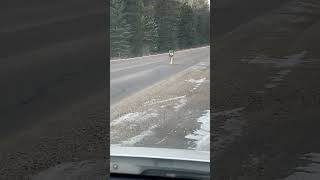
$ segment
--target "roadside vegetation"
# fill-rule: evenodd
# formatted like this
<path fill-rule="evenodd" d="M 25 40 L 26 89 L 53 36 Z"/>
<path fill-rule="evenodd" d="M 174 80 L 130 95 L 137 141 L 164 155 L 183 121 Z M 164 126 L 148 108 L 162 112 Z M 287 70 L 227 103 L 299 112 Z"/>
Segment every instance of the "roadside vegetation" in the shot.
<path fill-rule="evenodd" d="M 209 44 L 210 36 L 210 24 L 209 26 L 210 16 L 209 5 L 207 0 L 123 0 L 111 0 L 110 29 L 110 53 L 112 59 L 119 58 L 140 56 L 165 52 L 171 49 L 176 50 L 202 46 Z"/>

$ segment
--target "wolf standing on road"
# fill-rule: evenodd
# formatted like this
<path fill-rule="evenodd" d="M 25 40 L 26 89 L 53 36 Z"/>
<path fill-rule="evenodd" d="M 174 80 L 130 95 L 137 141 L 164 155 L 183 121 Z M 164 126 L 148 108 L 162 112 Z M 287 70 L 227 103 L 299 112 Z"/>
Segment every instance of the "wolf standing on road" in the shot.
<path fill-rule="evenodd" d="M 170 64 L 174 64 L 174 56 L 173 58 L 174 54 L 174 51 L 173 50 L 169 50 Z"/>

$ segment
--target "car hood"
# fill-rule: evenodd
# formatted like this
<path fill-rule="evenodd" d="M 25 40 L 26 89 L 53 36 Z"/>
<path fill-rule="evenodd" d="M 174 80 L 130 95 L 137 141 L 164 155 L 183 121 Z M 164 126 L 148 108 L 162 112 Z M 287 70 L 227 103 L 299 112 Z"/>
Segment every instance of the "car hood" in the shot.
<path fill-rule="evenodd" d="M 156 148 L 142 147 L 123 147 L 116 145 L 111 145 L 110 150 L 110 172 L 117 174 L 145 175 L 152 176 L 160 176 L 171 177 L 199 179 L 206 179 L 210 177 L 210 152 L 205 151 L 201 151 L 180 149 Z"/>

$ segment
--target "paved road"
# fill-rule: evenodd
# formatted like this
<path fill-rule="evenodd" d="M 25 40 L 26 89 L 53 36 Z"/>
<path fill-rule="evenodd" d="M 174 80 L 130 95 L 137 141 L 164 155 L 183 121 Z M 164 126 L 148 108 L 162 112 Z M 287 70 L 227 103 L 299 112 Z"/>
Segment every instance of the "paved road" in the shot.
<path fill-rule="evenodd" d="M 121 69 L 127 74 L 113 74 L 114 78 L 110 80 L 117 85 L 111 84 L 111 88 L 119 88 L 121 84 L 125 88 L 136 88 L 128 91 L 132 95 L 120 94 L 119 99 L 124 98 L 111 106 L 110 119 L 110 143 L 114 145 L 168 148 L 189 149 L 194 149 L 208 151 L 210 142 L 209 138 L 210 130 L 210 112 L 209 108 L 210 104 L 209 100 L 210 88 L 210 65 L 209 46 L 201 49 L 194 49 L 191 51 L 182 52 L 178 53 L 177 65 L 169 65 L 167 54 L 163 55 L 152 61 L 152 57 L 148 57 L 147 60 L 142 59 L 130 66 L 121 66 L 111 69 L 115 71 Z M 128 99 L 122 97 L 128 96 Z M 141 68 L 140 72 L 137 68 Z M 130 86 L 126 87 L 127 83 Z"/>
<path fill-rule="evenodd" d="M 197 63 L 210 56 L 210 47 L 203 47 L 189 50 L 179 51 L 175 53 L 175 64 L 170 66 L 169 62 L 169 58 L 167 53 L 154 56 L 148 56 L 140 58 L 136 58 L 127 60 L 117 60 L 111 61 L 110 66 L 110 96 L 111 106 L 118 102 L 122 99 L 159 81 L 169 77 Z"/>

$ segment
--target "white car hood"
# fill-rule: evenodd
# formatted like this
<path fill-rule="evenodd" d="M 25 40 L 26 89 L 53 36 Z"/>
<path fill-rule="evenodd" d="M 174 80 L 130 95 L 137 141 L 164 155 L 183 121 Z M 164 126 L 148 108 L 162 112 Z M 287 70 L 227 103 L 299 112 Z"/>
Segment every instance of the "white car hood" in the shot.
<path fill-rule="evenodd" d="M 115 145 L 110 145 L 110 172 L 118 174 L 128 174 L 137 175 L 146 174 L 150 175 L 150 172 L 154 173 L 158 171 L 159 173 L 161 172 L 163 176 L 177 177 L 185 174 L 189 176 L 193 174 L 197 175 L 201 174 L 201 178 L 202 177 L 210 176 L 210 152 L 202 151 L 191 150 L 177 149 L 157 148 L 137 147 L 123 147 Z M 168 172 L 167 174 L 163 174 L 164 172 Z"/>

